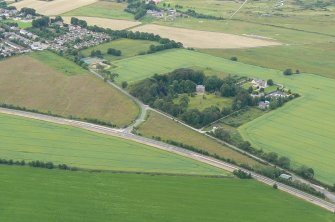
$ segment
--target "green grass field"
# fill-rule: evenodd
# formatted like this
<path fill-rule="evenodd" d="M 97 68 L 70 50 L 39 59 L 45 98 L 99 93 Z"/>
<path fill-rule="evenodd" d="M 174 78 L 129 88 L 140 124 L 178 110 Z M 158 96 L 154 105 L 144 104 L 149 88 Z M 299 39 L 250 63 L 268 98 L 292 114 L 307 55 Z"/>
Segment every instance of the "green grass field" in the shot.
<path fill-rule="evenodd" d="M 332 59 L 335 58 L 335 44 L 331 43 L 322 43 L 320 44 L 287 45 L 272 47 L 267 47 L 248 49 L 238 49 L 230 50 L 211 49 L 199 50 L 202 52 L 229 59 L 233 56 L 238 57 L 239 61 L 246 63 L 274 69 L 284 70 L 287 68 L 291 68 L 294 70 L 298 69 L 302 72 L 314 73 L 320 75 L 331 78 L 335 78 L 334 70 L 335 68 L 335 64 Z"/>
<path fill-rule="evenodd" d="M 32 27 L 32 22 L 26 22 L 15 20 L 4 20 L 4 21 L 0 21 L 0 25 L 2 22 L 6 23 L 7 22 L 13 23 L 11 22 L 17 23 L 20 28 L 24 29 Z"/>
<path fill-rule="evenodd" d="M 266 112 L 259 109 L 260 108 L 256 108 L 252 107 L 254 108 L 250 108 L 242 110 L 237 114 L 236 115 L 232 115 L 226 118 L 222 119 L 223 120 L 219 122 L 235 127 L 237 127 L 249 122 L 265 114 Z"/>
<path fill-rule="evenodd" d="M 334 151 L 335 140 L 332 139 L 335 132 L 330 120 L 335 119 L 335 100 L 332 99 L 332 95 L 335 95 L 335 80 L 311 74 L 304 74 L 289 76 L 284 76 L 281 70 L 268 69 L 257 66 L 249 65 L 220 58 L 192 51 L 184 50 L 169 50 L 153 55 L 149 55 L 117 61 L 118 66 L 117 71 L 120 75 L 120 80 L 136 81 L 150 76 L 156 73 L 165 73 L 180 67 L 193 67 L 202 64 L 220 72 L 265 79 L 272 79 L 277 83 L 283 84 L 287 88 L 302 95 L 302 97 L 287 104 L 283 107 L 273 112 L 271 112 L 247 124 L 240 129 L 241 134 L 255 146 L 264 150 L 277 152 L 281 155 L 289 156 L 296 164 L 305 164 L 313 167 L 316 172 L 316 177 L 324 182 L 335 183 L 335 172 L 333 170 L 335 166 Z M 145 67 L 141 64 L 147 64 Z"/>
<path fill-rule="evenodd" d="M 154 112 L 149 112 L 148 119 L 139 127 L 138 132 L 142 135 L 149 138 L 155 137 L 159 137 L 163 140 L 171 140 L 196 147 L 200 149 L 205 150 L 212 154 L 216 154 L 222 157 L 232 159 L 239 163 L 243 163 L 248 164 L 254 166 L 260 164 L 252 159 L 233 150 L 225 146 L 210 138 L 205 136 L 182 125 L 158 113 Z"/>
<path fill-rule="evenodd" d="M 91 51 L 94 50 L 100 50 L 103 54 L 105 59 L 111 61 L 127 58 L 136 56 L 140 53 L 146 53 L 149 49 L 150 45 L 158 45 L 156 42 L 143 40 L 120 39 L 106 43 L 80 51 L 86 57 L 90 56 Z M 107 52 L 109 48 L 113 48 L 119 50 L 121 50 L 122 54 L 121 56 L 115 56 L 107 54 Z"/>
<path fill-rule="evenodd" d="M 87 71 L 71 61 L 56 54 L 48 51 L 42 51 L 40 52 L 35 52 L 30 54 L 30 56 L 40 61 L 49 66 L 62 73 L 63 73 L 68 76 L 80 74 L 87 74 Z"/>
<path fill-rule="evenodd" d="M 134 15 L 130 13 L 124 11 L 127 5 L 126 3 L 118 3 L 114 1 L 99 1 L 90 5 L 79 8 L 63 14 L 63 16 L 82 16 L 97 17 L 113 19 L 117 19 L 134 20 Z"/>
<path fill-rule="evenodd" d="M 92 74 L 69 61 L 50 52 L 43 52 L 9 58 L 0 62 L 0 103 L 10 104 L 37 110 L 45 112 L 49 112 L 67 117 L 71 115 L 76 117 L 85 118 L 93 118 L 98 119 L 115 124 L 119 127 L 123 127 L 129 125 L 136 118 L 139 113 L 139 107 L 128 97 L 115 88 L 107 84 L 102 80 L 97 78 Z"/>
<path fill-rule="evenodd" d="M 23 160 L 30 161 L 34 160 L 49 161 L 56 163 L 64 163 L 73 166 L 88 169 L 93 169 L 123 171 L 144 172 L 186 173 L 187 174 L 221 174 L 225 176 L 226 172 L 214 167 L 171 153 L 159 150 L 159 149 L 120 138 L 108 136 L 72 127 L 59 125 L 20 117 L 0 114 L 0 126 L 1 132 L 0 157 L 6 159 Z"/>
<path fill-rule="evenodd" d="M 230 107 L 232 104 L 232 99 L 219 96 L 217 96 L 214 94 L 206 94 L 204 95 L 197 95 L 193 97 L 189 96 L 190 101 L 188 105 L 188 109 L 196 109 L 203 110 L 207 108 L 212 106 L 216 106 L 220 108 L 221 109 L 224 107 Z M 179 98 L 177 98 L 173 101 L 176 103 L 180 102 L 179 101 Z"/>
<path fill-rule="evenodd" d="M 296 222 L 300 221 L 309 222 L 335 222 L 335 216 L 325 210 L 267 186 L 261 184 L 253 180 L 244 180 L 225 178 L 183 177 L 179 176 L 157 176 L 126 174 L 94 173 L 39 169 L 0 166 L 0 212 L 2 220 L 9 222 L 34 221 L 61 221 L 65 222 L 118 221 L 168 222 L 187 221 L 197 222 L 208 221 L 213 222 L 217 221 L 234 222 L 238 221 L 259 222 Z"/>

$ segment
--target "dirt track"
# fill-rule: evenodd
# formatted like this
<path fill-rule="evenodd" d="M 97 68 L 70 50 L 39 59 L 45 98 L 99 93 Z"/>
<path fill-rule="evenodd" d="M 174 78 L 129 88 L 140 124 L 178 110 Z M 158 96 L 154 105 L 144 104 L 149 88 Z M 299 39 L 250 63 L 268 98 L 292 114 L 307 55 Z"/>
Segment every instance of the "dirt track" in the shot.
<path fill-rule="evenodd" d="M 220 48 L 224 49 L 239 48 L 247 48 L 267 46 L 280 45 L 278 42 L 259 39 L 236 35 L 216 32 L 202 31 L 171 27 L 150 24 L 148 25 L 140 26 L 131 30 L 137 31 L 148 32 L 160 35 L 160 36 L 178 41 L 183 43 L 185 47 L 202 48 Z"/>
<path fill-rule="evenodd" d="M 112 19 L 101 18 L 93 17 L 89 17 L 77 16 L 75 17 L 86 21 L 90 25 L 95 25 L 106 28 L 110 28 L 114 30 L 121 30 L 135 26 L 136 26 L 142 23 L 141 22 L 133 21 L 122 20 Z M 63 17 L 64 21 L 68 23 L 70 22 L 71 17 Z"/>
<path fill-rule="evenodd" d="M 45 1 L 33 0 L 24 0 L 17 3 L 12 4 L 19 9 L 26 7 L 33 8 L 39 13 L 50 16 L 51 15 L 58 15 L 75 9 L 81 7 L 97 2 L 99 0 L 56 0 L 49 2 Z"/>

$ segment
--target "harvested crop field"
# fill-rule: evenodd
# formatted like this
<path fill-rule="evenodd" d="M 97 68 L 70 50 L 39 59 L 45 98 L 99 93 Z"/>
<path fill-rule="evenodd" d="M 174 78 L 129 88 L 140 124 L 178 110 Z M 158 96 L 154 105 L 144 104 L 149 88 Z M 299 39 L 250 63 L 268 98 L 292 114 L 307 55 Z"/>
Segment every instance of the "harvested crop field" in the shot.
<path fill-rule="evenodd" d="M 13 4 L 13 6 L 19 9 L 26 7 L 35 9 L 38 13 L 40 13 L 44 15 L 58 15 L 75 9 L 81 7 L 95 3 L 98 0 L 56 0 L 50 1 L 28 0 L 24 0 Z"/>
<path fill-rule="evenodd" d="M 133 21 L 122 20 L 112 19 L 102 18 L 94 17 L 76 16 L 76 18 L 83 20 L 84 20 L 90 25 L 96 25 L 105 28 L 109 28 L 115 30 L 121 30 L 126 29 L 131 27 L 136 26 L 141 24 L 141 22 Z M 71 17 L 63 17 L 63 18 L 66 23 L 70 23 Z"/>
<path fill-rule="evenodd" d="M 50 58 L 51 63 L 36 59 L 40 55 L 32 57 L 28 55 L 16 57 L 0 62 L 0 103 L 12 104 L 46 112 L 50 111 L 55 114 L 66 116 L 72 115 L 83 118 L 94 118 L 111 122 L 121 127 L 130 124 L 136 117 L 139 111 L 138 107 L 127 97 L 114 88 L 105 83 L 82 69 L 84 73 L 73 74 L 65 73 L 65 70 L 70 70 L 74 72 L 80 67 L 73 63 L 62 63 L 63 59 L 55 54 L 48 52 L 43 52 L 46 57 Z M 64 65 L 64 70 L 57 68 L 57 60 Z"/>
<path fill-rule="evenodd" d="M 157 34 L 163 37 L 167 38 L 183 43 L 185 47 L 202 48 L 221 48 L 226 49 L 241 48 L 245 48 L 262 47 L 267 46 L 280 45 L 280 43 L 272 41 L 265 40 L 247 37 L 236 35 L 223 33 L 204 31 L 200 31 L 187 29 L 170 27 L 151 24 L 147 25 L 141 26 L 131 29 L 134 31 L 147 32 Z"/>

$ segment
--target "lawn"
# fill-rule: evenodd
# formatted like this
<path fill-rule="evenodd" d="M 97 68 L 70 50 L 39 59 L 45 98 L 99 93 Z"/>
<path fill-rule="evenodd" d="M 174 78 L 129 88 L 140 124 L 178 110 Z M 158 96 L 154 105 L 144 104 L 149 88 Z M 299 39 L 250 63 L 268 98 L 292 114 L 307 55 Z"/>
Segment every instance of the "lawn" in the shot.
<path fill-rule="evenodd" d="M 110 170 L 121 171 L 177 173 L 194 174 L 221 174 L 225 176 L 226 172 L 194 160 L 138 143 L 116 137 L 108 136 L 72 127 L 19 117 L 1 114 L 0 117 L 1 140 L 0 149 L 0 157 L 6 159 L 23 160 L 30 161 L 34 160 L 49 161 L 56 163 L 64 163 L 68 165 L 88 169 Z"/>
<path fill-rule="evenodd" d="M 158 43 L 156 42 L 144 40 L 119 39 L 110 42 L 86 49 L 81 51 L 82 54 L 86 57 L 90 56 L 91 51 L 94 50 L 100 50 L 103 54 L 105 59 L 111 61 L 127 58 L 136 56 L 140 54 L 141 53 L 146 53 L 149 49 L 151 44 L 152 45 L 158 45 Z M 107 54 L 107 52 L 109 48 L 115 48 L 113 49 L 121 50 L 122 54 L 121 56 L 115 56 Z"/>
<path fill-rule="evenodd" d="M 220 108 L 221 109 L 224 107 L 231 107 L 232 103 L 232 99 L 215 95 L 216 94 L 207 94 L 203 95 L 196 95 L 193 97 L 189 96 L 190 101 L 188 105 L 188 109 L 198 109 L 201 111 L 207 108 L 212 106 L 216 106 Z M 179 98 L 178 98 L 174 100 L 175 104 L 179 102 Z"/>
<path fill-rule="evenodd" d="M 99 1 L 97 2 L 87 6 L 81 7 L 71 11 L 64 13 L 63 16 L 82 16 L 97 17 L 113 19 L 117 19 L 134 20 L 134 15 L 130 13 L 124 11 L 128 4 L 124 3 L 118 3 L 114 1 Z"/>
<path fill-rule="evenodd" d="M 216 154 L 222 157 L 232 159 L 240 163 L 245 163 L 251 165 L 258 165 L 258 163 L 252 159 L 233 150 L 204 135 L 190 129 L 160 114 L 155 112 L 149 112 L 148 119 L 139 127 L 138 132 L 142 135 L 149 138 L 155 137 L 159 137 L 163 140 L 171 140 L 179 142 L 196 147 L 200 149 L 205 150 L 212 154 Z"/>
<path fill-rule="evenodd" d="M 45 112 L 50 112 L 68 117 L 70 115 L 83 118 L 94 118 L 113 123 L 120 127 L 130 124 L 136 118 L 139 113 L 139 108 L 133 101 L 113 87 L 102 81 L 70 61 L 49 52 L 42 52 L 28 55 L 14 57 L 0 62 L 0 103 L 4 103 L 16 105 Z"/>
<path fill-rule="evenodd" d="M 256 148 L 260 148 L 267 151 L 274 151 L 282 155 L 290 157 L 296 165 L 305 164 L 313 167 L 316 173 L 316 178 L 331 184 L 335 182 L 335 151 L 334 128 L 331 120 L 335 118 L 335 100 L 331 98 L 335 93 L 335 80 L 312 74 L 304 74 L 289 76 L 284 76 L 281 70 L 270 69 L 246 64 L 187 50 L 169 50 L 153 55 L 146 55 L 118 61 L 115 64 L 119 66 L 116 70 L 120 75 L 121 80 L 136 81 L 151 76 L 156 73 L 166 73 L 177 68 L 184 67 L 204 66 L 209 67 L 220 72 L 235 74 L 242 76 L 254 77 L 262 79 L 273 79 L 274 82 L 282 84 L 287 88 L 303 96 L 287 104 L 283 107 L 273 112 L 268 113 L 244 125 L 240 130 L 243 137 L 251 142 Z"/>
<path fill-rule="evenodd" d="M 335 215 L 325 210 L 267 186 L 261 184 L 253 180 L 244 180 L 225 178 L 186 177 L 178 176 L 157 176 L 126 174 L 94 173 L 39 169 L 0 166 L 0 177 L 1 183 L 0 188 L 0 213 L 3 220 L 9 222 L 34 221 L 60 221 L 69 222 L 84 221 L 88 222 L 93 221 L 128 221 L 159 222 L 190 221 L 195 222 L 209 221 L 214 222 L 218 221 L 233 222 L 239 221 L 258 222 L 296 222 L 300 221 L 309 222 L 335 222 Z"/>
<path fill-rule="evenodd" d="M 13 23 L 13 22 L 18 24 L 19 27 L 23 29 L 29 28 L 32 27 L 32 22 L 28 22 L 16 20 L 2 20 L 4 21 L 0 21 L 0 23 L 4 22 L 4 23 L 8 22 Z"/>

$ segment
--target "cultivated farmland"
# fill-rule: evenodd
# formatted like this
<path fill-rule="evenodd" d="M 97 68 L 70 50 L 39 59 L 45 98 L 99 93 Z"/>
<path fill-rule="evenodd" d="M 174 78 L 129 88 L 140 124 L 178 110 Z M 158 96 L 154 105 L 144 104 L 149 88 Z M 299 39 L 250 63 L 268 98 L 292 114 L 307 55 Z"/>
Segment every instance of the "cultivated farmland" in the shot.
<path fill-rule="evenodd" d="M 177 173 L 198 174 L 226 174 L 226 172 L 214 167 L 171 153 L 120 138 L 108 136 L 72 127 L 59 125 L 31 119 L 1 114 L 0 119 L 1 138 L 0 153 L 1 158 L 8 159 L 32 161 L 32 160 L 49 161 L 56 163 L 64 163 L 68 165 L 88 169 L 111 170 L 120 171 Z"/>
<path fill-rule="evenodd" d="M 199 31 L 187 29 L 176 28 L 151 24 L 147 25 L 141 26 L 131 29 L 134 31 L 147 32 L 157 34 L 163 37 L 167 38 L 183 43 L 185 47 L 202 48 L 221 48 L 225 49 L 236 48 L 248 48 L 255 47 L 268 46 L 279 45 L 280 43 L 272 41 L 253 38 L 229 34 L 215 32 Z M 212 40 L 215 39 L 215 41 Z"/>
<path fill-rule="evenodd" d="M 309 222 L 334 222 L 335 218 L 333 214 L 289 195 L 261 184 L 253 180 L 243 180 L 224 178 L 183 177 L 179 176 L 160 176 L 121 174 L 76 172 L 40 169 L 9 167 L 1 166 L 0 171 L 1 188 L 0 193 L 1 197 L 0 202 L 2 219 L 6 221 L 62 221 L 66 222 L 87 221 L 110 221 L 112 217 L 114 221 L 172 222 L 183 221 L 187 222 L 218 221 L 233 222 L 239 221 L 258 222 L 296 222 L 300 221 Z"/>
<path fill-rule="evenodd" d="M 171 140 L 179 142 L 185 144 L 193 146 L 199 149 L 205 150 L 211 154 L 216 154 L 222 157 L 232 159 L 240 163 L 243 163 L 251 165 L 257 165 L 258 163 L 252 159 L 228 148 L 212 139 L 190 129 L 158 113 L 154 112 L 150 112 L 147 121 L 140 125 L 138 132 L 143 135 L 149 138 L 154 137 L 159 137 L 163 140 Z"/>
<path fill-rule="evenodd" d="M 171 50 L 160 53 L 136 57 L 114 62 L 119 67 L 115 70 L 120 74 L 120 80 L 136 81 L 153 75 L 156 73 L 166 73 L 177 68 L 184 67 L 193 67 L 200 64 L 221 72 L 253 77 L 264 79 L 272 79 L 295 92 L 301 93 L 302 97 L 287 104 L 278 110 L 269 113 L 243 126 L 240 130 L 245 139 L 250 141 L 256 147 L 264 150 L 277 152 L 281 155 L 289 156 L 294 161 L 296 165 L 305 164 L 313 167 L 316 172 L 316 177 L 321 180 L 330 183 L 335 183 L 335 174 L 334 170 L 335 164 L 335 153 L 333 136 L 335 132 L 331 120 L 335 119 L 335 115 L 333 108 L 335 105 L 335 100 L 331 98 L 335 93 L 335 80 L 311 74 L 305 74 L 295 75 L 288 77 L 283 75 L 282 71 L 254 66 L 228 60 L 196 52 L 185 50 Z M 145 67 L 140 64 L 147 64 Z"/>
<path fill-rule="evenodd" d="M 75 9 L 75 10 L 67 12 L 68 13 L 63 14 L 63 16 L 82 16 L 97 17 L 113 19 L 115 19 L 134 20 L 134 15 L 128 12 L 123 11 L 127 6 L 126 2 L 122 2 L 118 3 L 113 1 L 99 1 L 90 5 Z"/>
<path fill-rule="evenodd" d="M 135 21 L 119 20 L 115 19 L 111 19 L 95 17 L 76 16 L 76 18 L 83 20 L 85 20 L 88 24 L 89 25 L 96 25 L 105 28 L 109 28 L 115 30 L 121 30 L 126 29 L 131 27 L 136 26 L 141 24 L 141 22 Z M 63 18 L 66 23 L 70 23 L 71 19 L 71 17 L 63 17 Z"/>
<path fill-rule="evenodd" d="M 72 1 L 66 0 L 57 0 L 49 1 L 29 0 L 24 0 L 13 4 L 16 8 L 20 9 L 25 7 L 34 8 L 37 12 L 42 14 L 45 15 L 58 15 L 75 9 L 83 6 L 91 4 L 97 1 L 98 0 L 70 0 Z"/>
<path fill-rule="evenodd" d="M 0 103 L 10 104 L 46 112 L 50 111 L 55 114 L 66 116 L 70 115 L 83 118 L 94 118 L 110 122 L 110 121 L 120 127 L 130 124 L 137 116 L 139 112 L 138 106 L 126 96 L 121 93 L 116 89 L 110 86 L 70 61 L 49 52 L 43 52 L 35 54 L 16 57 L 0 62 Z"/>

